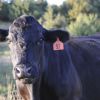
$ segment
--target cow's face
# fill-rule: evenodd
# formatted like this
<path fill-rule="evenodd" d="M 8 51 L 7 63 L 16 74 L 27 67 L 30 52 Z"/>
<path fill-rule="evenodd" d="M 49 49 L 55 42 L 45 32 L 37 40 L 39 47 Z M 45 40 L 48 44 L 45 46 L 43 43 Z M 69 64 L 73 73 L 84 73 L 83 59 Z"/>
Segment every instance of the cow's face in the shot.
<path fill-rule="evenodd" d="M 38 23 L 33 17 L 29 16 L 21 16 L 12 23 L 9 29 L 9 34 L 7 38 L 8 38 L 8 42 L 11 52 L 11 58 L 13 65 L 14 69 L 13 73 L 15 78 L 21 80 L 25 83 L 30 83 L 37 78 L 38 78 L 39 74 L 39 66 L 40 60 L 39 62 L 42 53 L 41 51 L 42 47 L 41 36 L 41 28 L 42 28 L 40 24 L 38 24 Z"/>

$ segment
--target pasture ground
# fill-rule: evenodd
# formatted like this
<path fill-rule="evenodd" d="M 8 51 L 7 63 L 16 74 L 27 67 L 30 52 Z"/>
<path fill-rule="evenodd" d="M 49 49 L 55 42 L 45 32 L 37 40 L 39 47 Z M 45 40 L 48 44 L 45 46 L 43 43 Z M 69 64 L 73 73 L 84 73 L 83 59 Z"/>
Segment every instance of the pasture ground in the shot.
<path fill-rule="evenodd" d="M 12 66 L 10 58 L 10 54 L 9 49 L 6 42 L 2 42 L 1 44 L 0 42 L 0 98 L 5 95 L 7 95 L 7 94 L 12 88 L 13 80 L 14 82 L 12 75 Z M 1 98 L 0 100 L 2 100 Z"/>

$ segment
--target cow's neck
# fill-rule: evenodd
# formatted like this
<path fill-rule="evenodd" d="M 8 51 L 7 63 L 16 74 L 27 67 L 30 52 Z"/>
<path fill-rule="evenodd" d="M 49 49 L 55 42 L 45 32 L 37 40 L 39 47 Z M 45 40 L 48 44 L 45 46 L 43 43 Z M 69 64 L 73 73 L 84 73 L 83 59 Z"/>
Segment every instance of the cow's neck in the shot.
<path fill-rule="evenodd" d="M 54 51 L 53 48 L 53 44 L 51 43 L 45 43 L 44 51 L 45 59 L 45 67 L 44 65 L 46 71 L 44 72 L 47 72 L 48 76 L 50 71 L 50 74 L 51 72 L 53 76 L 53 73 L 56 75 L 51 77 L 62 77 L 63 75 L 62 73 L 65 69 L 67 71 L 69 67 L 67 66 L 71 65 L 69 53 L 67 52 L 69 52 L 67 47 L 67 43 L 66 46 L 65 50 L 59 51 Z M 66 64 L 66 68 L 65 66 Z M 56 73 L 57 71 L 57 75 Z"/>
<path fill-rule="evenodd" d="M 42 76 L 44 69 L 44 65 L 45 67 L 44 62 L 44 41 L 40 52 L 39 53 L 40 55 L 38 56 L 40 56 L 37 62 L 38 62 L 39 69 L 40 73 L 39 71 L 39 76 L 36 82 L 35 83 L 34 85 L 33 83 L 33 90 L 34 100 L 40 100 L 40 87 L 42 78 L 43 74 Z M 35 91 L 35 92 L 34 93 L 34 91 Z"/>

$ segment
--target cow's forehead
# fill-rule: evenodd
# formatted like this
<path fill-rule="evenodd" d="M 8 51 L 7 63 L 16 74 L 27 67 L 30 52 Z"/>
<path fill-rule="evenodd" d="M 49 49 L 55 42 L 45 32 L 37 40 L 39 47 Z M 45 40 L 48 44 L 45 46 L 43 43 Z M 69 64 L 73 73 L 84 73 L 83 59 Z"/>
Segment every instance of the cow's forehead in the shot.
<path fill-rule="evenodd" d="M 27 27 L 33 24 L 34 22 L 34 24 L 37 23 L 33 16 L 30 16 L 25 15 L 21 16 L 14 20 L 12 24 L 11 23 L 10 31 L 13 27 L 16 28 L 22 28 Z"/>
<path fill-rule="evenodd" d="M 41 34 L 40 30 L 42 30 L 42 26 L 35 20 L 33 16 L 24 16 L 26 15 L 19 17 L 13 21 L 14 22 L 10 25 L 9 30 L 9 35 L 12 36 L 13 36 L 19 39 L 23 38 L 27 41 L 29 41 L 29 40 L 34 42 L 35 41 L 40 37 L 41 37 L 41 36 L 40 32 Z"/>
<path fill-rule="evenodd" d="M 11 34 L 15 35 L 19 33 L 21 34 L 22 32 L 23 27 L 24 28 L 26 24 L 26 20 L 25 16 L 20 16 L 22 17 L 19 17 L 13 21 L 14 22 L 10 25 L 9 30 L 9 36 Z"/>

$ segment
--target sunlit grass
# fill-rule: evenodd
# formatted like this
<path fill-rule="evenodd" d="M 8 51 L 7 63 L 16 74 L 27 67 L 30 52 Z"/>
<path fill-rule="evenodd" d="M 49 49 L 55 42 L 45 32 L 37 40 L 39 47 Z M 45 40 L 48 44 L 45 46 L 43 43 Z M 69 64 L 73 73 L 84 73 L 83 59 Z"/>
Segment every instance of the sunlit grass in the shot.
<path fill-rule="evenodd" d="M 12 66 L 10 58 L 9 47 L 8 47 L 6 42 L 2 42 L 1 44 L 0 42 L 0 100 L 3 100 L 4 97 L 8 95 L 7 94 L 12 90 L 11 86 L 12 88 L 12 82 L 14 81 L 12 75 Z"/>
<path fill-rule="evenodd" d="M 9 48 L 6 42 L 0 42 L 0 56 L 10 56 L 9 49 Z"/>

